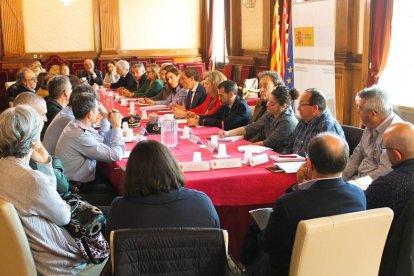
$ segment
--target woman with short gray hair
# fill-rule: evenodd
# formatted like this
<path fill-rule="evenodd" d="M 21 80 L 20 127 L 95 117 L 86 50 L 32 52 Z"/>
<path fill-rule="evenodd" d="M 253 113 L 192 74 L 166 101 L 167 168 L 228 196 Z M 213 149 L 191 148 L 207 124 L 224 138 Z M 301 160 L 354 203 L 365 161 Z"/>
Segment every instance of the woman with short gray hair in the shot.
<path fill-rule="evenodd" d="M 7 109 L 0 116 L 0 176 L 0 197 L 14 205 L 18 213 L 28 239 L 35 262 L 38 274 L 47 275 L 77 274 L 84 266 L 86 260 L 82 258 L 77 245 L 70 235 L 62 226 L 69 223 L 71 215 L 69 206 L 60 197 L 56 190 L 56 180 L 49 155 L 40 145 L 40 135 L 44 122 L 34 109 L 27 105 L 19 105 L 19 106 Z M 29 165 L 30 157 L 38 163 L 38 170 L 33 170 Z"/>

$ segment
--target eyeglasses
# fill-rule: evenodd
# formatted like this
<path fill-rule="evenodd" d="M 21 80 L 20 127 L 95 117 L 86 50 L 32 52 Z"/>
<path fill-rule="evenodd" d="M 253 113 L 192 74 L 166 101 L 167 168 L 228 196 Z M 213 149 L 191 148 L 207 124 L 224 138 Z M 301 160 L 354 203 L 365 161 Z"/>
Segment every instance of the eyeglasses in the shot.
<path fill-rule="evenodd" d="M 398 149 L 387 147 L 386 146 L 382 144 L 381 146 L 381 150 L 397 150 L 398 152 Z"/>
<path fill-rule="evenodd" d="M 307 106 L 314 106 L 314 104 L 306 103 L 299 103 L 298 107 Z"/>
<path fill-rule="evenodd" d="M 24 80 L 29 81 L 37 82 L 37 78 L 33 77 L 35 78 L 27 79 Z"/>

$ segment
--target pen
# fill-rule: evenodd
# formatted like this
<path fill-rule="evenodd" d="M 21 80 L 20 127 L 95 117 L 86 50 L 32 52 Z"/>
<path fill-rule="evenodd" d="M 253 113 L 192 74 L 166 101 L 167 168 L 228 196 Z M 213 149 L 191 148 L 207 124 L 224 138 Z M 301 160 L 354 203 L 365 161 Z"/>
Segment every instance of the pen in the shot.
<path fill-rule="evenodd" d="M 221 128 L 224 133 L 224 121 L 222 121 L 221 124 Z"/>

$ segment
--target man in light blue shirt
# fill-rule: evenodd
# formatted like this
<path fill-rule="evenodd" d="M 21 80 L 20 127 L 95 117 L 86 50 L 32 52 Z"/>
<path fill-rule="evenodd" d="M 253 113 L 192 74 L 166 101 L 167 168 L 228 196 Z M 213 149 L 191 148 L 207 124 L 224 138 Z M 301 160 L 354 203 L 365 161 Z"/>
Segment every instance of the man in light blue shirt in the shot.
<path fill-rule="evenodd" d="M 75 119 L 66 126 L 58 141 L 56 148 L 56 154 L 62 161 L 65 170 L 65 174 L 70 181 L 83 183 L 84 186 L 88 182 L 95 180 L 96 164 L 97 161 L 106 162 L 121 160 L 125 150 L 125 145 L 122 139 L 121 122 L 121 115 L 115 111 L 108 113 L 104 107 L 99 104 L 95 96 L 83 93 L 75 97 L 72 105 L 72 109 Z M 99 133 L 92 126 L 96 123 L 99 114 L 103 117 Z"/>

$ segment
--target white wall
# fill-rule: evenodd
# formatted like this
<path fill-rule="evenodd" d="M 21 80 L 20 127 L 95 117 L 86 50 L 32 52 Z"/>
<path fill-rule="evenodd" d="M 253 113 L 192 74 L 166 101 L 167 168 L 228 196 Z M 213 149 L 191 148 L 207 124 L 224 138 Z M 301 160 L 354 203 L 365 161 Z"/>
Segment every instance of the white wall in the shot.
<path fill-rule="evenodd" d="M 76 0 L 72 2 L 70 7 L 64 7 L 63 2 L 56 0 L 22 0 L 23 6 L 24 37 L 25 41 L 25 53 L 50 52 L 64 52 L 87 51 L 95 51 L 94 43 L 93 20 L 92 0 Z"/>
<path fill-rule="evenodd" d="M 171 0 L 152 0 L 148 1 L 126 0 L 119 0 L 120 26 L 121 50 L 158 49 L 185 49 L 200 48 L 200 12 L 199 1 L 191 0 L 181 0 L 177 1 Z"/>

